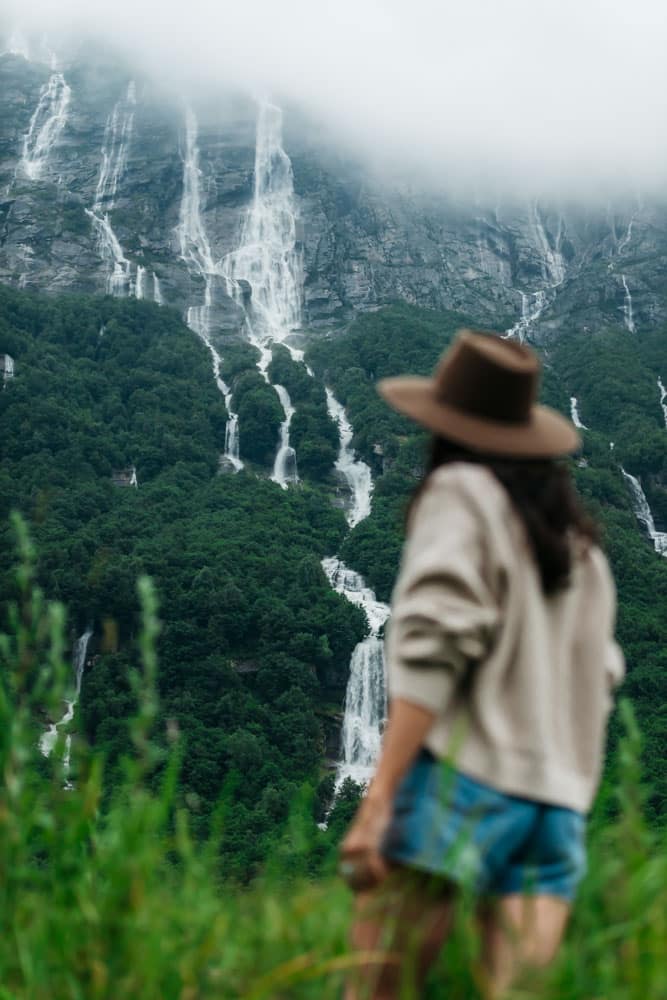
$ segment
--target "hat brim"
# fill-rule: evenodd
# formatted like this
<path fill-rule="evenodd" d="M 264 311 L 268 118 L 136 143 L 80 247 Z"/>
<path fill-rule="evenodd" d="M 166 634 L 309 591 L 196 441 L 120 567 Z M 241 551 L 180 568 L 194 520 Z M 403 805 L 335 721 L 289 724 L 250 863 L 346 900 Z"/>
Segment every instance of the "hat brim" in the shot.
<path fill-rule="evenodd" d="M 520 424 L 497 422 L 467 414 L 448 405 L 437 397 L 435 379 L 420 377 L 399 377 L 380 380 L 377 387 L 380 394 L 392 407 L 428 429 L 474 450 L 513 457 L 538 458 L 556 457 L 577 451 L 581 446 L 581 440 L 573 424 L 556 411 L 546 406 L 536 405 L 532 407 L 529 421 Z"/>

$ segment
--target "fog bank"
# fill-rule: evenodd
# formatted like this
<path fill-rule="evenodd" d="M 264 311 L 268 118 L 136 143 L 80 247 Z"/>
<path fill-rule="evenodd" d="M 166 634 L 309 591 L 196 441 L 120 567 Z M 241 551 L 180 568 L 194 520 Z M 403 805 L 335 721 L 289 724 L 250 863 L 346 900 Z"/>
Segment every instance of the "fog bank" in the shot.
<path fill-rule="evenodd" d="M 90 40 L 118 48 L 141 70 L 192 96 L 234 88 L 299 106 L 361 155 L 414 177 L 514 193 L 540 190 L 564 195 L 617 190 L 667 191 L 667 7 L 655 0 L 635 0 L 634 4 L 597 0 L 472 0 L 455 5 L 445 0 L 337 0 L 336 4 L 319 4 L 313 0 L 245 0 L 241 3 L 224 0 L 116 0 L 111 8 L 82 0 L 5 0 L 2 21 L 4 32 L 46 33 L 54 50 Z"/>

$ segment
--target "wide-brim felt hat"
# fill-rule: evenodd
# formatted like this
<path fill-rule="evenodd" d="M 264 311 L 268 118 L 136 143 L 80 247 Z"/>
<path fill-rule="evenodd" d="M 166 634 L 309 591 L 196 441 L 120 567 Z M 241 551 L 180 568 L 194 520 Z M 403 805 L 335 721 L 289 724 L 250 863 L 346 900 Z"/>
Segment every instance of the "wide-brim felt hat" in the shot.
<path fill-rule="evenodd" d="M 580 449 L 581 442 L 574 425 L 557 411 L 537 403 L 540 375 L 540 363 L 536 354 L 527 347 L 496 335 L 461 329 L 449 350 L 445 352 L 431 378 L 410 376 L 383 379 L 378 384 L 378 390 L 392 407 L 439 435 L 477 451 L 500 456 L 534 458 L 549 458 L 567 454 Z"/>

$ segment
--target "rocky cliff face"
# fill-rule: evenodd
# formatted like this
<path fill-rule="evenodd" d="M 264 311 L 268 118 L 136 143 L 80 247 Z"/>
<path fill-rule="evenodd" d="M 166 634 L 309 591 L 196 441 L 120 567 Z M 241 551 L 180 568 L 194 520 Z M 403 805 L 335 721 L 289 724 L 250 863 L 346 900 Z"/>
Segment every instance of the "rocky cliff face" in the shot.
<path fill-rule="evenodd" d="M 445 194 L 415 192 L 407 184 L 387 183 L 313 139 L 314 130 L 287 109 L 285 143 L 293 165 L 304 266 L 304 329 L 344 326 L 354 314 L 397 299 L 460 311 L 470 322 L 543 340 L 566 326 L 585 331 L 601 326 L 625 327 L 630 333 L 667 319 L 667 300 L 662 279 L 667 240 L 667 212 L 664 206 L 636 201 L 584 211 L 578 206 L 538 202 L 464 205 Z M 181 258 L 177 232 L 183 192 L 186 106 L 97 52 L 53 70 L 46 62 L 7 50 L 0 58 L 0 281 L 54 291 L 110 292 L 156 298 L 183 310 L 205 292 Z M 219 261 L 238 245 L 253 186 L 255 107 L 248 101 L 232 98 L 214 107 L 196 107 L 202 217 L 214 261 Z M 215 332 L 224 338 L 241 331 L 244 313 L 229 297 L 224 282 L 215 283 Z"/>

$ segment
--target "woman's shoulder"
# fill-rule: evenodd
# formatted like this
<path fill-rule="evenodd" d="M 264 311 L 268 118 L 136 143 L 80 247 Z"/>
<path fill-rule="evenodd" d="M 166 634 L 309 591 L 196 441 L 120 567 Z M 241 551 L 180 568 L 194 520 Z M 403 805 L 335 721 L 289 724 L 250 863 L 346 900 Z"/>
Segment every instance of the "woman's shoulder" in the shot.
<path fill-rule="evenodd" d="M 579 561 L 589 580 L 593 579 L 607 591 L 610 597 L 614 597 L 616 590 L 615 583 L 608 559 L 599 545 L 585 541 L 583 541 L 580 548 Z"/>
<path fill-rule="evenodd" d="M 430 494 L 432 498 L 464 503 L 489 515 L 506 511 L 510 499 L 500 483 L 488 467 L 472 462 L 457 461 L 443 465 L 430 474 L 424 488 L 425 497 Z"/>

